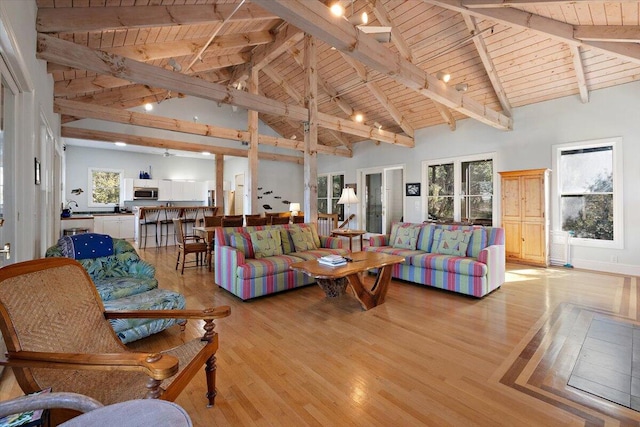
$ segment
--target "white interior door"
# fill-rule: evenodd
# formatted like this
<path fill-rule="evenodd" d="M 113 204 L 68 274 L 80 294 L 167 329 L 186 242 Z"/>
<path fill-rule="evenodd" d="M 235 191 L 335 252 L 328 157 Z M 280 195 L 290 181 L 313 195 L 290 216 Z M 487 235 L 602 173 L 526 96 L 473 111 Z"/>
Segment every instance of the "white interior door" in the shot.
<path fill-rule="evenodd" d="M 244 197 L 245 193 L 244 188 L 244 174 L 236 174 L 235 177 L 235 198 L 234 203 L 235 201 L 234 215 L 240 215 L 244 214 Z"/>
<path fill-rule="evenodd" d="M 9 73 L 4 62 L 0 56 L 0 224 L 0 266 L 12 263 L 14 258 L 11 254 L 11 249 L 15 248 L 16 222 L 15 217 L 16 213 L 15 204 L 15 186 L 12 160 L 15 156 L 14 145 L 16 130 L 16 98 L 17 88 Z"/>
<path fill-rule="evenodd" d="M 388 234 L 392 222 L 402 220 L 404 216 L 404 195 L 403 191 L 404 179 L 404 166 L 391 166 L 390 167 L 376 168 L 361 170 L 359 174 L 359 185 L 363 190 L 361 191 L 359 223 L 367 231 L 367 235 L 372 234 Z"/>

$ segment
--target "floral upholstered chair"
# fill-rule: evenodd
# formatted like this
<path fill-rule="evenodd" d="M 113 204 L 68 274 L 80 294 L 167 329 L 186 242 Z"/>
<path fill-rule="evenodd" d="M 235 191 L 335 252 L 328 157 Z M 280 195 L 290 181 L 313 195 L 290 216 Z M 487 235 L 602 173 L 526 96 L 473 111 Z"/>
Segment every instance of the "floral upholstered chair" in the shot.
<path fill-rule="evenodd" d="M 139 257 L 134 247 L 124 239 L 112 239 L 108 236 L 97 234 L 82 234 L 75 236 L 66 236 L 60 239 L 57 245 L 50 247 L 46 252 L 46 257 L 64 257 L 75 258 L 89 274 L 102 300 L 106 310 L 168 310 L 185 308 L 185 297 L 178 293 L 158 288 L 158 283 L 155 277 L 155 267 Z M 161 331 L 177 323 L 185 324 L 174 319 L 112 319 L 110 322 L 121 341 L 125 343 L 137 340 Z M 89 239 L 93 240 L 101 239 L 101 249 L 91 254 L 82 254 L 77 249 L 75 252 L 69 249 L 70 241 L 78 246 Z"/>

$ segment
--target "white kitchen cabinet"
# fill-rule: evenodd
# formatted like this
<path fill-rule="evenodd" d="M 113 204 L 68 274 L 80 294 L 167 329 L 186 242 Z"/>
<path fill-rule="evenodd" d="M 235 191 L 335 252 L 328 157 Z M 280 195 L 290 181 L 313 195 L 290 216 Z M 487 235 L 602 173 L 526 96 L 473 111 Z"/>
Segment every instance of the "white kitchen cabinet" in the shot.
<path fill-rule="evenodd" d="M 94 232 L 109 235 L 114 238 L 134 240 L 135 218 L 133 215 L 105 215 L 103 216 L 96 216 L 94 219 Z"/>
<path fill-rule="evenodd" d="M 159 184 L 159 180 L 155 179 L 134 179 L 133 181 L 133 185 L 134 187 L 143 188 L 158 188 Z"/>
<path fill-rule="evenodd" d="M 185 182 L 183 190 L 184 190 L 183 196 L 185 201 L 201 201 L 206 200 L 206 183 L 200 181 L 190 182 Z"/>
<path fill-rule="evenodd" d="M 158 191 L 158 201 L 170 201 L 174 202 L 185 201 L 203 201 L 207 199 L 206 190 L 206 183 L 202 181 L 183 181 L 159 180 Z"/>
<path fill-rule="evenodd" d="M 158 201 L 169 201 L 173 200 L 172 197 L 172 185 L 173 181 L 167 180 L 158 180 Z"/>
<path fill-rule="evenodd" d="M 127 201 L 131 201 L 134 200 L 133 193 L 134 183 L 134 179 L 130 178 L 125 178 L 123 184 L 124 188 L 123 189 L 123 200 Z"/>

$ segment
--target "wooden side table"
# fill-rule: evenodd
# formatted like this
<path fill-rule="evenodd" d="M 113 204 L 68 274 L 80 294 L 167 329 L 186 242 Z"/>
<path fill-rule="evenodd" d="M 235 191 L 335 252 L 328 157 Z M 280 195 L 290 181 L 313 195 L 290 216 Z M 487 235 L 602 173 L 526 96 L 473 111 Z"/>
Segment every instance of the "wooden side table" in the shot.
<path fill-rule="evenodd" d="M 349 251 L 352 252 L 352 238 L 359 236 L 360 238 L 360 249 L 362 252 L 363 246 L 363 235 L 367 232 L 364 230 L 340 229 L 335 229 L 331 231 L 331 237 L 347 237 L 349 240 Z"/>

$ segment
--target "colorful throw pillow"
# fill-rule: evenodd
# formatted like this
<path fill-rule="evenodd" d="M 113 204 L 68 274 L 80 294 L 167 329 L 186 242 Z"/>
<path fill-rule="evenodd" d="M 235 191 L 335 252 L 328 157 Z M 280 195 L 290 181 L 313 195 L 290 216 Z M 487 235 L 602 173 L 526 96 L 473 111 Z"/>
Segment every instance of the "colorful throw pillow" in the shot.
<path fill-rule="evenodd" d="M 278 231 L 279 230 L 281 238 L 281 242 L 283 250 L 283 254 L 289 254 L 295 252 L 295 247 L 291 238 L 290 234 L 290 230 L 282 226 L 277 226 Z"/>
<path fill-rule="evenodd" d="M 471 236 L 471 232 L 458 230 L 442 230 L 442 234 L 435 252 L 441 254 L 460 256 L 466 256 L 467 249 Z"/>
<path fill-rule="evenodd" d="M 245 256 L 245 258 L 255 258 L 255 256 L 250 234 L 248 233 L 230 233 L 230 242 L 231 246 L 242 252 Z"/>
<path fill-rule="evenodd" d="M 481 250 L 487 246 L 487 235 L 486 231 L 484 227 L 474 228 L 471 233 L 471 238 L 467 250 L 467 256 L 476 258 L 480 255 Z"/>
<path fill-rule="evenodd" d="M 311 229 L 304 227 L 306 228 L 292 228 L 289 232 L 294 244 L 296 252 L 304 252 L 302 251 L 317 249 L 313 235 Z"/>
<path fill-rule="evenodd" d="M 416 248 L 418 237 L 422 226 L 418 224 L 399 224 L 396 230 L 395 239 L 391 243 L 392 247 L 406 249 L 415 250 Z"/>
<path fill-rule="evenodd" d="M 279 255 L 283 254 L 280 231 L 277 229 L 271 229 L 259 231 L 251 232 L 250 235 L 256 259 Z"/>
<path fill-rule="evenodd" d="M 432 252 L 431 248 L 432 249 L 435 231 L 436 229 L 434 224 L 426 224 L 422 226 L 422 228 L 418 240 L 416 247 L 417 250 L 421 250 L 427 252 Z"/>

